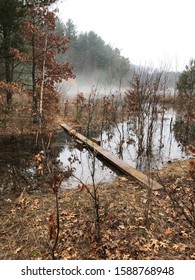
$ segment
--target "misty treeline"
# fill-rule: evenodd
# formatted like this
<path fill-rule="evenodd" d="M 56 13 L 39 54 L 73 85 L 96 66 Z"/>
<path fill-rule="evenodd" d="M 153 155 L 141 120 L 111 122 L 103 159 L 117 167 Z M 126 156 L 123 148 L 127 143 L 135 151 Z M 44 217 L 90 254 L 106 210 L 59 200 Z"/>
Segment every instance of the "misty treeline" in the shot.
<path fill-rule="evenodd" d="M 75 68 L 75 72 L 77 75 L 81 74 L 85 74 L 89 75 L 92 73 L 96 73 L 96 77 L 107 83 L 114 83 L 116 84 L 121 83 L 129 78 L 131 69 L 129 59 L 122 56 L 119 49 L 108 44 L 97 34 L 93 31 L 79 33 L 77 30 L 77 27 L 71 19 L 69 19 L 65 24 L 59 20 L 57 22 L 57 34 L 65 34 L 66 38 L 70 38 L 69 47 L 68 51 L 63 55 L 61 55 L 57 58 L 60 60 L 66 58 Z"/>
<path fill-rule="evenodd" d="M 108 86 L 117 86 L 119 89 L 128 87 L 131 81 L 134 76 L 135 72 L 144 72 L 146 68 L 148 72 L 155 72 L 157 76 L 163 69 L 163 73 L 167 78 L 167 86 L 170 88 L 174 88 L 180 74 L 179 72 L 170 71 L 168 67 L 162 64 L 162 69 L 158 70 L 148 66 L 142 67 L 132 64 L 129 59 L 121 55 L 121 51 L 116 47 L 106 42 L 97 34 L 92 30 L 88 32 L 78 32 L 77 28 L 72 19 L 68 19 L 66 23 L 63 23 L 58 17 L 56 24 L 56 33 L 61 34 L 70 39 L 67 52 L 62 55 L 58 55 L 58 60 L 60 61 L 65 59 L 74 65 L 74 72 L 81 82 L 83 77 L 88 79 L 89 81 L 92 76 L 92 80 Z M 87 85 L 88 81 L 86 81 Z"/>

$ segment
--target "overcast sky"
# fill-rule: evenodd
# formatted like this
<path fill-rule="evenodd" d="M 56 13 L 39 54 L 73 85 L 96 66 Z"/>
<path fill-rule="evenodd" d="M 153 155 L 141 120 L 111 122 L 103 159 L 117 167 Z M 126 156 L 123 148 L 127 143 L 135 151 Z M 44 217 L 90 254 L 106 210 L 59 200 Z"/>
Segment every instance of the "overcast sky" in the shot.
<path fill-rule="evenodd" d="M 112 46 L 120 49 L 122 55 L 129 58 L 132 64 L 157 67 L 165 67 L 175 71 L 182 71 L 191 58 L 195 58 L 195 0 L 103 0 L 60 0 L 59 5 L 59 15 L 63 22 L 66 22 L 68 18 L 71 18 L 77 27 L 77 32 L 83 32 L 92 30 L 98 34 L 106 43 L 110 43 Z"/>

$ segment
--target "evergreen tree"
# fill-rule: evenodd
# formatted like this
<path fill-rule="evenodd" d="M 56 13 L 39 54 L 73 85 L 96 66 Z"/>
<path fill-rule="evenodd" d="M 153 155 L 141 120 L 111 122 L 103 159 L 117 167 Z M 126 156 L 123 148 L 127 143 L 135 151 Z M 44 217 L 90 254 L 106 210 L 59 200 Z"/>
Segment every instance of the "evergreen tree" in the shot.
<path fill-rule="evenodd" d="M 183 108 L 182 111 L 186 111 L 186 112 L 191 114 L 195 112 L 195 60 L 193 59 L 191 59 L 189 63 L 179 77 L 179 79 L 177 83 L 178 96 L 178 100 L 179 104 Z"/>
<path fill-rule="evenodd" d="M 15 49 L 19 50 L 19 51 L 23 50 L 23 42 L 22 38 L 20 34 L 20 27 L 24 19 L 26 10 L 23 5 L 23 1 L 15 0 L 0 0 L 0 79 L 5 81 L 7 83 L 13 82 L 14 78 L 13 74 L 16 66 L 15 63 L 15 55 L 13 51 Z M 6 90 L 7 100 L 9 104 L 12 100 L 12 90 Z"/>
<path fill-rule="evenodd" d="M 178 92 L 177 101 L 178 108 L 177 112 L 176 121 L 174 127 L 175 137 L 179 140 L 177 141 L 182 143 L 182 145 L 190 145 L 191 143 L 194 139 L 195 127 L 194 122 L 191 120 L 194 120 L 195 110 L 195 60 L 191 59 L 188 66 L 187 64 L 185 68 L 185 69 L 180 75 L 177 84 L 177 88 Z"/>
<path fill-rule="evenodd" d="M 93 31 L 86 32 L 78 34 L 75 25 L 70 18 L 66 23 L 64 27 L 66 36 L 70 39 L 69 48 L 66 54 L 66 59 L 72 63 L 75 67 L 76 73 L 87 74 L 91 74 L 92 72 L 99 71 L 102 75 L 106 75 L 105 80 L 110 80 L 122 83 L 123 78 L 127 77 L 130 68 L 130 64 L 129 60 L 120 55 L 120 52 L 117 48 L 113 49 L 110 45 L 106 44 L 104 40 Z"/>
<path fill-rule="evenodd" d="M 68 20 L 65 25 L 65 35 L 66 37 L 71 39 L 74 40 L 77 38 L 77 28 L 76 26 L 71 19 L 68 19 Z"/>

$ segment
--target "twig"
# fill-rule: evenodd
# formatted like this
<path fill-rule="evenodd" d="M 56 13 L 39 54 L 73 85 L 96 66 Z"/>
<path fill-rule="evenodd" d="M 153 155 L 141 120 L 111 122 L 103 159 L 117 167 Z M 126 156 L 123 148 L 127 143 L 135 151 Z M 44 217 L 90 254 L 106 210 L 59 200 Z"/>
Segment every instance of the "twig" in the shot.
<path fill-rule="evenodd" d="M 57 230 L 55 238 L 55 240 L 52 250 L 52 259 L 55 260 L 55 250 L 58 242 L 59 236 L 60 227 L 59 216 L 59 203 L 58 188 L 58 184 L 56 180 L 54 183 L 54 189 L 56 201 L 56 218 Z"/>

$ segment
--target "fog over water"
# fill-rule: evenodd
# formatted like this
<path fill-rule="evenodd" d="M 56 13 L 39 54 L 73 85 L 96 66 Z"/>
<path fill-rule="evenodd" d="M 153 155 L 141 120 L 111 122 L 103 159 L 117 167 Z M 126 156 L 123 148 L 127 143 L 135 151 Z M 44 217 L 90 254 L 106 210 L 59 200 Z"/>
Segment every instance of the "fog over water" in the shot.
<path fill-rule="evenodd" d="M 116 85 L 108 84 L 106 85 L 94 79 L 93 81 L 92 79 L 84 81 L 76 78 L 74 79 L 69 79 L 68 81 L 64 80 L 59 84 L 56 87 L 61 96 L 65 98 L 74 99 L 77 94 L 82 92 L 86 98 L 87 97 L 88 97 L 90 93 L 95 92 L 99 96 L 106 96 L 112 94 L 114 94 L 119 92 L 123 92 L 127 89 L 124 87 L 120 87 Z"/>

